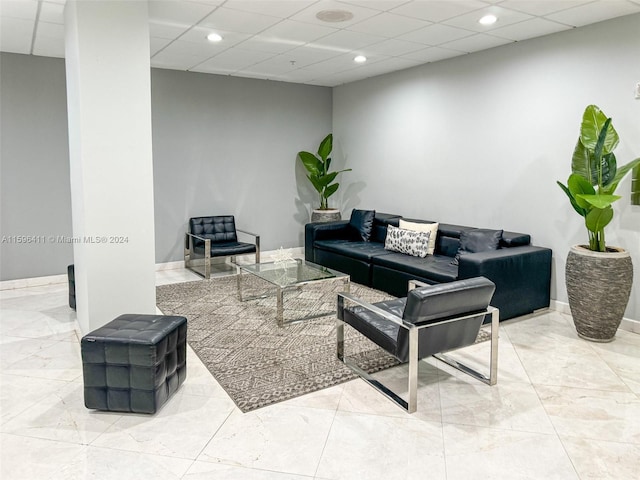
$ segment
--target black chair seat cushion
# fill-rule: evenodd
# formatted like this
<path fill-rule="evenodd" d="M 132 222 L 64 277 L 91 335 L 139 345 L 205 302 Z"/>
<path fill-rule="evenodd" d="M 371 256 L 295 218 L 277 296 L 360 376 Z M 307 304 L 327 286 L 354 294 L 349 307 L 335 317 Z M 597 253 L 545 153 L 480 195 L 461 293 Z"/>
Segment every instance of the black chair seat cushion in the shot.
<path fill-rule="evenodd" d="M 344 321 L 385 350 L 395 356 L 396 355 L 398 331 L 401 327 L 361 306 L 355 306 L 344 310 Z M 406 299 L 401 298 L 375 303 L 376 306 L 401 318 L 405 307 Z"/>
<path fill-rule="evenodd" d="M 389 251 L 387 255 L 377 256 L 371 260 L 374 264 L 401 271 L 417 277 L 427 278 L 440 283 L 455 281 L 458 275 L 458 267 L 451 264 L 451 258 L 446 256 L 436 255 L 429 255 L 424 258 L 417 257 Z"/>
<path fill-rule="evenodd" d="M 256 245 L 247 243 L 234 241 L 235 242 L 221 242 L 211 243 L 211 257 L 228 256 L 247 254 L 256 252 Z M 194 245 L 194 251 L 200 254 L 204 254 L 204 245 L 199 245 L 201 246 Z"/>
<path fill-rule="evenodd" d="M 315 248 L 328 251 L 359 260 L 370 262 L 373 257 L 380 255 L 386 255 L 390 252 L 384 249 L 384 244 L 376 242 L 353 241 L 341 240 L 319 240 L 314 243 Z"/>

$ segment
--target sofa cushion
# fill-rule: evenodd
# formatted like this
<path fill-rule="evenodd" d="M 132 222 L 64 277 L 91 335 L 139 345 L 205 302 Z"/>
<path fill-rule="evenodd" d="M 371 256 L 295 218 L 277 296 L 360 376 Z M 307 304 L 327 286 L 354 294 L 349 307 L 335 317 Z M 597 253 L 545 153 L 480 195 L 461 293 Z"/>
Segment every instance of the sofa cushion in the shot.
<path fill-rule="evenodd" d="M 375 212 L 374 210 L 363 210 L 353 209 L 350 217 L 349 226 L 353 240 L 369 241 L 371 234 Z"/>
<path fill-rule="evenodd" d="M 319 240 L 314 243 L 314 247 L 318 249 L 332 252 L 356 259 L 370 262 L 374 256 L 388 254 L 389 252 L 384 249 L 384 245 L 382 243 L 374 242 L 367 242 L 361 241 L 357 242 L 344 240 Z"/>
<path fill-rule="evenodd" d="M 389 225 L 387 229 L 387 233 L 384 246 L 385 250 L 393 251 L 423 258 L 427 256 L 429 247 L 429 242 L 430 232 L 421 232 L 403 229 Z"/>
<path fill-rule="evenodd" d="M 392 214 L 388 214 L 377 212 L 374 218 L 372 233 L 371 234 L 370 241 L 384 243 L 385 241 L 387 230 L 388 225 L 392 225 L 398 227 L 401 216 Z"/>
<path fill-rule="evenodd" d="M 399 224 L 400 228 L 406 229 L 418 232 L 430 232 L 428 254 L 433 255 L 435 250 L 437 235 L 438 228 L 439 224 L 435 222 L 429 222 L 400 219 Z"/>
<path fill-rule="evenodd" d="M 502 239 L 503 230 L 477 229 L 472 230 L 461 232 L 460 239 L 460 246 L 456 255 L 452 263 L 458 265 L 459 256 L 469 253 L 475 253 L 499 249 L 501 239 Z"/>
<path fill-rule="evenodd" d="M 439 283 L 453 281 L 457 279 L 458 267 L 451 264 L 451 258 L 446 256 L 436 255 L 429 255 L 424 258 L 415 257 L 399 253 L 390 252 L 386 255 L 380 255 L 372 258 L 372 263 L 392 269 L 399 270 L 418 277 L 429 279 Z"/>

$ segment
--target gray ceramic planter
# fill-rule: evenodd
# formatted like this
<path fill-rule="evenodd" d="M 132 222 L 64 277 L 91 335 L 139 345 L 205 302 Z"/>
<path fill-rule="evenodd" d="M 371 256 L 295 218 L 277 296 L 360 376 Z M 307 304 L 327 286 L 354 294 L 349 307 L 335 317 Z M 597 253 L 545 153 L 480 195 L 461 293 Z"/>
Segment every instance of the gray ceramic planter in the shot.
<path fill-rule="evenodd" d="M 315 209 L 312 211 L 311 222 L 326 222 L 337 221 L 341 220 L 341 212 L 337 209 L 329 209 L 323 210 L 319 209 Z"/>
<path fill-rule="evenodd" d="M 585 339 L 598 342 L 608 342 L 613 340 L 624 314 L 629 299 L 633 277 L 633 270 L 632 261 L 629 253 L 623 249 L 612 247 L 610 252 L 594 252 L 583 246 L 578 245 L 571 248 L 566 262 L 566 284 L 571 312 L 578 335 Z"/>

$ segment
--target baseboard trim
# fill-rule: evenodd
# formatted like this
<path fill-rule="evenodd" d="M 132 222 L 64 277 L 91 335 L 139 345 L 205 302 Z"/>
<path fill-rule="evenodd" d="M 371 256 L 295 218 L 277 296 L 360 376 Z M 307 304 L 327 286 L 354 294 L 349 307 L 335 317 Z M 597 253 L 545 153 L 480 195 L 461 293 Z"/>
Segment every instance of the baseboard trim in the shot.
<path fill-rule="evenodd" d="M 0 281 L 0 290 L 9 290 L 33 287 L 37 287 L 58 284 L 62 284 L 67 282 L 67 274 L 61 274 L 59 275 L 45 276 L 10 280 Z M 176 269 L 184 267 L 184 260 L 174 261 L 156 264 L 155 271 L 162 271 Z M 296 248 L 285 249 L 295 257 L 304 256 L 304 247 L 294 247 Z M 273 250 L 271 251 L 265 251 L 261 252 L 261 261 L 270 261 L 270 257 L 273 257 L 279 250 Z M 247 258 L 251 258 L 253 255 L 247 255 Z"/>

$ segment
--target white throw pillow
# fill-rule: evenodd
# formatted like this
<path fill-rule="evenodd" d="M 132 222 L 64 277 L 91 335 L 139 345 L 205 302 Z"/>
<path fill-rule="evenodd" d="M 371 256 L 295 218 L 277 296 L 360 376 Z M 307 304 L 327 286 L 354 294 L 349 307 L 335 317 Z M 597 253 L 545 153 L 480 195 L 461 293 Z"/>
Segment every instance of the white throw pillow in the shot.
<path fill-rule="evenodd" d="M 427 256 L 430 232 L 417 232 L 398 228 L 392 225 L 388 225 L 384 249 L 423 258 Z"/>
<path fill-rule="evenodd" d="M 399 227 L 403 229 L 415 231 L 420 232 L 430 232 L 428 254 L 433 255 L 435 250 L 437 234 L 439 223 L 424 223 L 410 222 L 400 218 Z"/>

